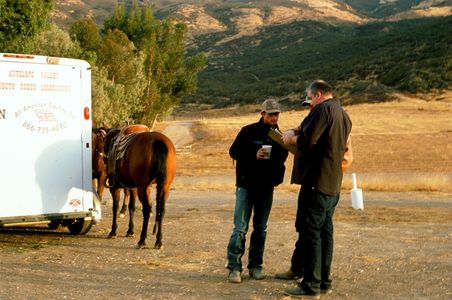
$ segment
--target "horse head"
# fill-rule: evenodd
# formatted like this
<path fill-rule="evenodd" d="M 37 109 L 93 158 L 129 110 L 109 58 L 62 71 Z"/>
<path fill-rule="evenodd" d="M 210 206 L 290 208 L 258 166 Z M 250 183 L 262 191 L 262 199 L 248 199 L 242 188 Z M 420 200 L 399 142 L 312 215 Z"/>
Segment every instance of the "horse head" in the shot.
<path fill-rule="evenodd" d="M 95 159 L 94 155 L 104 156 L 104 149 L 106 134 L 106 130 L 103 128 L 93 128 L 92 131 L 92 142 L 93 156 L 93 160 Z"/>
<path fill-rule="evenodd" d="M 107 174 L 106 173 L 106 166 L 104 162 L 105 154 L 104 147 L 105 143 L 106 131 L 104 128 L 92 128 L 92 171 L 93 187 L 97 186 L 97 192 L 100 200 L 102 200 L 102 196 L 104 188 L 104 183 L 106 179 Z"/>

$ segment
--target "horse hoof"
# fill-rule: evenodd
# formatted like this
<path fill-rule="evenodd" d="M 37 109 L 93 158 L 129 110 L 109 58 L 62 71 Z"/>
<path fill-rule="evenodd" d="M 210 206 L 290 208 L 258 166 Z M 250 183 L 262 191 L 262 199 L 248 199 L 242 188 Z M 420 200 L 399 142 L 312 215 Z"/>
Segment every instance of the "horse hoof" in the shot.
<path fill-rule="evenodd" d="M 110 239 L 115 239 L 116 238 L 116 234 L 109 234 L 107 238 Z"/>
<path fill-rule="evenodd" d="M 146 244 L 145 240 L 140 240 L 138 243 L 138 247 L 144 248 L 146 245 Z"/>
<path fill-rule="evenodd" d="M 128 233 L 127 232 L 126 237 L 133 237 L 134 233 Z"/>

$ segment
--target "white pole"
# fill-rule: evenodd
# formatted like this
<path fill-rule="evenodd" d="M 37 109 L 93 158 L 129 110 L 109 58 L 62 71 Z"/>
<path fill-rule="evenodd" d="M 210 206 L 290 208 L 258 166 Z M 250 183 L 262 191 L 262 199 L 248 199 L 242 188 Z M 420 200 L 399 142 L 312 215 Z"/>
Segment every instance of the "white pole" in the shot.
<path fill-rule="evenodd" d="M 352 186 L 353 190 L 356 190 L 357 188 L 356 173 L 352 173 Z"/>

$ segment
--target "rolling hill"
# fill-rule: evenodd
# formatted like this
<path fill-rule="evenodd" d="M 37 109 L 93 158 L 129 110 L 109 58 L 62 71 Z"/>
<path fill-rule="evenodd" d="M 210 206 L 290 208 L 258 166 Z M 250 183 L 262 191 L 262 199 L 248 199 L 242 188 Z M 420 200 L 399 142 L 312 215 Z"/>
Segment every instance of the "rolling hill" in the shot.
<path fill-rule="evenodd" d="M 398 90 L 414 93 L 425 93 L 433 90 L 448 89 L 452 81 L 452 52 L 450 40 L 452 33 L 452 17 L 435 19 L 407 20 L 399 22 L 380 22 L 357 26 L 336 26 L 318 22 L 294 22 L 289 25 L 269 27 L 258 34 L 213 47 L 208 40 L 198 49 L 210 53 L 209 65 L 200 76 L 198 94 L 188 100 L 204 102 L 211 100 L 214 105 L 221 106 L 236 103 L 247 103 L 271 96 L 289 100 L 303 95 L 306 84 L 316 78 L 322 78 L 334 83 L 349 101 L 380 101 L 388 98 L 388 93 Z"/>
<path fill-rule="evenodd" d="M 206 103 L 219 107 L 240 103 L 254 103 L 268 97 L 276 97 L 286 100 L 288 105 L 303 94 L 306 83 L 317 78 L 323 78 L 335 84 L 340 95 L 350 102 L 387 100 L 393 91 L 402 91 L 414 93 L 438 92 L 442 89 L 449 89 L 452 81 L 452 50 L 451 44 L 452 0 L 428 0 L 292 0 L 247 1 L 239 0 L 226 1 L 214 0 L 157 0 L 152 2 L 155 15 L 160 18 L 169 16 L 187 24 L 189 31 L 188 54 L 203 52 L 207 54 L 208 64 L 199 77 L 197 94 L 185 99 L 184 103 Z M 52 20 L 66 29 L 75 20 L 83 16 L 91 16 L 99 25 L 110 14 L 116 0 L 71 0 L 58 2 Z M 148 4 L 152 1 L 138 1 Z"/>

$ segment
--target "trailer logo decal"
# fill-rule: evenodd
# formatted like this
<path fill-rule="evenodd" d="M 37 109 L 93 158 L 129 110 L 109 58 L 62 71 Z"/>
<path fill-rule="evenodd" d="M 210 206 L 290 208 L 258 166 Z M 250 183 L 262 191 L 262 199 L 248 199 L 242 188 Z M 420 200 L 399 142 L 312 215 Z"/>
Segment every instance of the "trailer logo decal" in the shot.
<path fill-rule="evenodd" d="M 75 119 L 73 112 L 67 110 L 63 107 L 50 102 L 46 103 L 38 103 L 30 105 L 25 105 L 16 110 L 15 116 L 18 120 L 22 119 L 22 127 L 31 132 L 38 134 L 45 134 L 56 133 L 65 130 L 68 126 L 69 121 Z"/>
<path fill-rule="evenodd" d="M 48 110 L 34 110 L 35 113 L 39 122 L 57 122 L 57 121 L 53 112 Z"/>
<path fill-rule="evenodd" d="M 81 204 L 81 200 L 79 199 L 72 199 L 69 201 L 69 205 L 70 205 L 74 207 L 82 205 Z"/>

